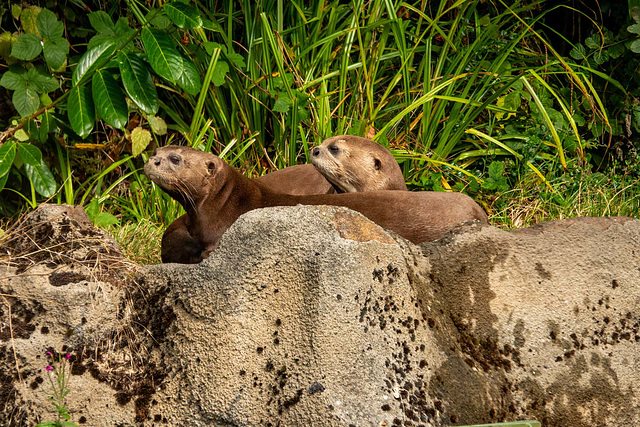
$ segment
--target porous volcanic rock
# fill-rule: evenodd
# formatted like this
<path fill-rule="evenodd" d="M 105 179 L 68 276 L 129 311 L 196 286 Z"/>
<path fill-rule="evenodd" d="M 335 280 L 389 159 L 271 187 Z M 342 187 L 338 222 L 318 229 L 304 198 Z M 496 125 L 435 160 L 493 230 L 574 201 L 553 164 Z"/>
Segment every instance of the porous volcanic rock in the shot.
<path fill-rule="evenodd" d="M 64 264 L 59 256 L 27 267 L 6 262 L 0 275 L 0 293 L 7 294 L 0 329 L 0 392 L 9 404 L 0 413 L 0 424 L 15 425 L 53 418 L 42 379 L 46 374 L 41 356 L 47 349 L 72 352 L 75 369 L 67 402 L 74 421 L 94 425 L 381 425 L 434 426 L 536 419 L 549 426 L 639 425 L 640 342 L 640 221 L 627 218 L 587 218 L 558 221 L 512 232 L 476 225 L 460 226 L 439 241 L 416 246 L 345 208 L 298 206 L 256 210 L 242 216 L 227 232 L 215 252 L 201 264 L 138 267 L 122 259 L 109 275 L 91 275 L 86 264 Z M 7 327 L 10 305 L 12 328 Z"/>

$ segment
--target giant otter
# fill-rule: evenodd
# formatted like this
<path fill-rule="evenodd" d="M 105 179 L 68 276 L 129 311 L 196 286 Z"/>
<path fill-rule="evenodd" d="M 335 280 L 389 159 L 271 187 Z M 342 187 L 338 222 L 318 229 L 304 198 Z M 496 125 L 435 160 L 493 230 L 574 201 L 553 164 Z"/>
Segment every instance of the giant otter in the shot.
<path fill-rule="evenodd" d="M 296 195 L 335 193 L 334 187 L 319 172 L 312 164 L 292 166 L 270 173 L 255 179 L 273 191 Z M 188 214 L 184 214 L 171 223 L 163 233 L 161 247 L 161 258 L 163 263 L 197 263 L 201 261 L 202 246 L 190 235 L 189 228 Z"/>
<path fill-rule="evenodd" d="M 383 146 L 371 140 L 357 136 L 341 135 L 325 139 L 321 145 L 314 147 L 311 151 L 310 161 L 326 179 L 336 188 L 337 192 L 358 192 L 382 190 L 408 190 L 401 170 L 393 155 Z"/>
<path fill-rule="evenodd" d="M 185 224 L 194 243 L 192 262 L 204 259 L 216 248 L 222 235 L 240 215 L 254 209 L 273 206 L 310 205 L 325 205 L 344 206 L 359 212 L 381 226 L 397 233 L 414 243 L 436 240 L 459 223 L 475 220 L 487 223 L 487 217 L 484 211 L 469 197 L 460 193 L 388 191 L 360 193 L 305 195 L 289 195 L 275 192 L 259 182 L 245 177 L 215 155 L 186 147 L 168 146 L 157 149 L 145 166 L 145 172 L 149 178 L 180 203 L 187 210 Z"/>

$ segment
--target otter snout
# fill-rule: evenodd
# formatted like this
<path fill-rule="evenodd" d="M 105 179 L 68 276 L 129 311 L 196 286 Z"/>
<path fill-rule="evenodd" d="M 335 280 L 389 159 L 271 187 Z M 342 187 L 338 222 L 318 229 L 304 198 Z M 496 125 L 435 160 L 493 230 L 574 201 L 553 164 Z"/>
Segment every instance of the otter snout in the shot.
<path fill-rule="evenodd" d="M 316 157 L 320 155 L 320 151 L 321 151 L 319 146 L 317 146 L 313 148 L 312 153 L 311 151 L 312 156 Z"/>

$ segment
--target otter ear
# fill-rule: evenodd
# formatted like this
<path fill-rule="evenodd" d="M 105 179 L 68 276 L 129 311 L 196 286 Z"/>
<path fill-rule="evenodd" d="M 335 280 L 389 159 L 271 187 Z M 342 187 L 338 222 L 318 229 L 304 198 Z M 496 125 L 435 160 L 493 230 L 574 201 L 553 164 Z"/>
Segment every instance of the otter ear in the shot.
<path fill-rule="evenodd" d="M 374 166 L 375 170 L 380 170 L 382 166 L 382 165 L 381 161 L 377 158 L 374 158 Z"/>
<path fill-rule="evenodd" d="M 214 161 L 209 161 L 207 164 L 207 169 L 209 174 L 211 174 L 215 172 L 216 166 Z"/>

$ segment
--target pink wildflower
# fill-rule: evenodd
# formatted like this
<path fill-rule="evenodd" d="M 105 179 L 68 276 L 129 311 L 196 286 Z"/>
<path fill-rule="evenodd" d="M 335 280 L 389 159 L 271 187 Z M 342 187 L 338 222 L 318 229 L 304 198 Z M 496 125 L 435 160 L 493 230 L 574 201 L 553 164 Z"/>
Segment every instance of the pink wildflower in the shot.
<path fill-rule="evenodd" d="M 67 359 L 69 359 L 71 356 L 71 354 L 66 354 L 65 357 Z"/>
<path fill-rule="evenodd" d="M 46 365 L 46 370 L 49 371 L 53 370 L 54 368 L 52 366 L 48 365 L 47 367 Z"/>
<path fill-rule="evenodd" d="M 53 355 L 51 351 L 47 351 L 46 354 L 50 356 L 54 356 Z"/>

